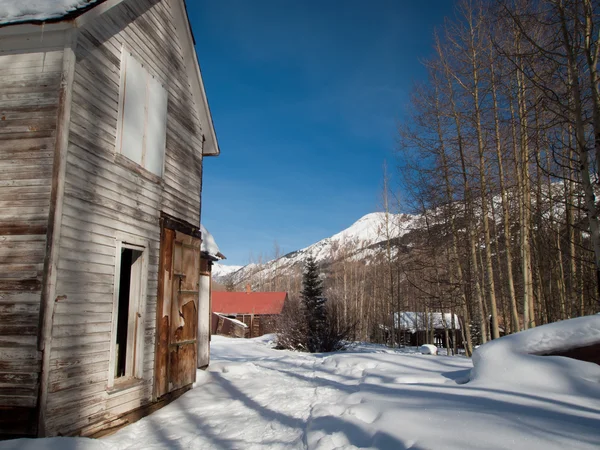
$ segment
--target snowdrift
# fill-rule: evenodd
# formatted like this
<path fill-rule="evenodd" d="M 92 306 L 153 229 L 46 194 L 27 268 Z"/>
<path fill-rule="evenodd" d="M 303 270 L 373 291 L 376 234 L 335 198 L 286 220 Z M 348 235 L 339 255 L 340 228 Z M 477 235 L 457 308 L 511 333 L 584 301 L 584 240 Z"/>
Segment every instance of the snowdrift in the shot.
<path fill-rule="evenodd" d="M 553 353 L 558 353 L 577 348 L 600 344 L 600 315 L 572 319 L 541 326 L 492 341 L 476 349 L 472 358 L 474 367 L 471 372 L 470 379 L 472 383 L 510 385 L 514 388 L 521 388 L 526 391 L 542 389 L 546 391 L 567 394 L 573 393 L 586 394 L 600 397 L 600 365 L 561 356 L 543 356 Z"/>

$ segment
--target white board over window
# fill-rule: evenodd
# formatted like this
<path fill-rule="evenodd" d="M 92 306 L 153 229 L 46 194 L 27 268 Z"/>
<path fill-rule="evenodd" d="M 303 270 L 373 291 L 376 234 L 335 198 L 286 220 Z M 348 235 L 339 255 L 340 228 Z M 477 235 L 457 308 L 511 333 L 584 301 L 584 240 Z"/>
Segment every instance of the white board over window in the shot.
<path fill-rule="evenodd" d="M 162 176 L 163 164 L 166 142 L 167 104 L 168 99 L 166 91 L 156 79 L 150 78 L 148 84 L 147 123 L 145 162 L 145 167 L 150 171 L 158 176 Z"/>
<path fill-rule="evenodd" d="M 121 77 L 122 89 L 120 112 L 120 129 L 117 149 L 124 156 L 156 175 L 162 176 L 166 141 L 166 131 L 168 94 L 165 89 L 129 51 L 123 48 L 122 73 Z"/>

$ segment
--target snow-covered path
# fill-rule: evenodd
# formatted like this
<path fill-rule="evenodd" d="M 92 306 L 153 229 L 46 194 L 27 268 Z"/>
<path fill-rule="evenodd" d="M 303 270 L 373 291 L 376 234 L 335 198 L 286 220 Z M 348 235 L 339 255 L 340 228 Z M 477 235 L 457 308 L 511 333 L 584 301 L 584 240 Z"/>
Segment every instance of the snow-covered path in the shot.
<path fill-rule="evenodd" d="M 60 438 L 31 441 L 24 440 L 0 443 L 0 449 L 122 450 L 137 449 L 312 449 L 319 450 L 369 448 L 384 449 L 521 449 L 525 450 L 558 449 L 600 449 L 600 367 L 584 362 L 584 377 L 575 374 L 562 378 L 546 373 L 538 373 L 547 383 L 535 389 L 537 373 L 532 371 L 522 382 L 500 374 L 491 383 L 482 379 L 468 382 L 472 363 L 470 359 L 404 353 L 373 345 L 360 345 L 346 352 L 323 355 L 312 355 L 271 349 L 266 339 L 232 339 L 214 336 L 211 347 L 211 363 L 209 371 L 198 371 L 197 387 L 168 406 L 104 439 L 99 440 Z M 542 357 L 540 368 L 544 370 L 546 357 Z M 549 378 L 558 383 L 547 384 Z"/>
<path fill-rule="evenodd" d="M 557 392 L 551 394 L 512 390 L 504 386 L 487 386 L 472 382 L 465 385 L 473 363 L 467 358 L 438 357 L 401 353 L 378 346 L 358 346 L 350 351 L 327 355 L 312 355 L 270 349 L 265 340 L 231 339 L 213 336 L 211 368 L 207 373 L 199 372 L 198 387 L 170 406 L 104 440 L 120 449 L 147 448 L 304 449 L 367 448 L 390 449 L 493 449 L 583 449 L 600 448 L 600 398 L 597 391 L 568 390 L 569 395 Z"/>
<path fill-rule="evenodd" d="M 152 416 L 135 424 L 105 440 L 123 449 L 136 448 L 237 448 L 241 449 L 266 448 L 296 449 L 306 447 L 305 429 L 312 409 L 316 404 L 334 402 L 339 398 L 340 394 L 336 389 L 322 385 L 316 378 L 315 369 L 322 360 L 309 355 L 287 352 L 277 352 L 253 340 L 229 339 L 215 336 L 211 348 L 213 361 L 208 372 L 198 372 L 197 388 Z M 147 446 L 149 433 L 155 437 L 151 445 Z"/>

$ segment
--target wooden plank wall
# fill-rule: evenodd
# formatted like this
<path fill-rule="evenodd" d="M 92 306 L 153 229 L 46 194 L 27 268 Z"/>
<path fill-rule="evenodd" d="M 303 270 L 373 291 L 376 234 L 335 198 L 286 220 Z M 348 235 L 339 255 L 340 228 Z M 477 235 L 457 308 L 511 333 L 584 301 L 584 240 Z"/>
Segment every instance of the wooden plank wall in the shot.
<path fill-rule="evenodd" d="M 83 28 L 77 37 L 76 62 L 59 259 L 50 367 L 46 431 L 50 434 L 92 434 L 119 416 L 151 400 L 154 364 L 157 280 L 160 235 L 159 220 L 160 210 L 199 226 L 201 178 L 201 127 L 193 100 L 169 0 L 126 0 Z M 158 183 L 122 164 L 115 154 L 120 74 L 121 48 L 124 43 L 135 52 L 147 69 L 164 83 L 168 91 L 167 147 L 163 181 Z M 144 362 L 144 383 L 118 392 L 107 393 L 115 260 L 115 242 L 119 235 L 131 235 L 149 242 L 149 267 L 147 296 Z"/>
<path fill-rule="evenodd" d="M 59 90 L 62 70 L 63 46 L 57 48 L 29 50 L 21 52 L 0 52 L 0 435 L 21 435 L 35 433 L 35 413 L 40 365 L 40 356 L 37 350 L 38 326 L 52 176 Z"/>

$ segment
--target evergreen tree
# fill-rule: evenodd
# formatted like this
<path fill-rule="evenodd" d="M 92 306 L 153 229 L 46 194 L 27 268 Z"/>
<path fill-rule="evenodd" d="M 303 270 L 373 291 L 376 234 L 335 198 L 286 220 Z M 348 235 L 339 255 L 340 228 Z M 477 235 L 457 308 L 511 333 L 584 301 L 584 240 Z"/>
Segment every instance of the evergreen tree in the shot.
<path fill-rule="evenodd" d="M 318 266 L 314 258 L 312 256 L 307 259 L 303 276 L 303 285 L 301 295 L 304 307 L 307 335 L 307 348 L 309 352 L 317 352 L 322 350 L 326 330 L 327 316 L 325 305 L 326 300 L 323 296 L 323 288 Z"/>

